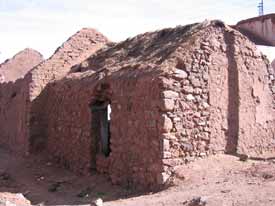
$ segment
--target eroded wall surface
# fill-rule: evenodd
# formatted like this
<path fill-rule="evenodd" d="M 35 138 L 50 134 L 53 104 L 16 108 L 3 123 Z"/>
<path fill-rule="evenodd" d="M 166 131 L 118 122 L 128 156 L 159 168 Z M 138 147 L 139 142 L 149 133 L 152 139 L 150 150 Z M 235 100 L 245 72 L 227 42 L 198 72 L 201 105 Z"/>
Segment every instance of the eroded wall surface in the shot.
<path fill-rule="evenodd" d="M 26 116 L 26 101 L 24 101 L 28 95 L 28 82 L 23 78 L 26 73 L 43 60 L 41 54 L 31 49 L 25 49 L 17 54 L 12 58 L 0 65 L 0 74 L 3 74 L 3 80 L 0 84 L 0 144 L 6 146 L 12 150 L 24 153 L 27 146 L 24 141 L 25 133 Z"/>
<path fill-rule="evenodd" d="M 253 42 L 254 40 L 256 44 L 262 44 L 271 46 L 275 46 L 275 14 L 269 14 L 271 15 L 266 15 L 253 18 L 241 21 L 237 23 L 236 28 L 240 29 L 243 31 L 247 32 L 246 34 L 250 37 Z"/>
<path fill-rule="evenodd" d="M 28 87 L 29 89 L 29 93 L 27 99 L 25 99 L 27 106 L 26 110 L 27 112 L 27 122 L 25 126 L 26 131 L 24 134 L 26 133 L 25 140 L 29 146 L 28 151 L 32 152 L 36 152 L 42 150 L 44 145 L 43 140 L 45 129 L 47 125 L 47 121 L 44 117 L 44 108 L 47 101 L 47 97 L 39 97 L 39 96 L 47 84 L 54 81 L 60 79 L 68 74 L 73 66 L 83 61 L 105 45 L 108 41 L 107 38 L 100 33 L 93 29 L 82 29 L 70 38 L 60 47 L 56 51 L 49 59 L 43 62 L 26 75 L 25 79 L 29 83 Z"/>
<path fill-rule="evenodd" d="M 54 85 L 49 85 L 48 92 L 48 103 L 45 109 L 47 114 L 48 123 L 47 134 L 47 150 L 59 161 L 70 169 L 79 173 L 86 174 L 93 170 L 109 174 L 113 183 L 118 183 L 129 186 L 137 185 L 145 187 L 149 187 L 155 184 L 161 177 L 159 175 L 162 171 L 160 144 L 160 135 L 159 130 L 162 130 L 163 124 L 161 114 L 158 107 L 160 100 L 160 90 L 159 85 L 161 81 L 153 75 L 147 74 L 141 74 L 137 71 L 118 71 L 108 78 L 108 75 L 101 80 L 103 73 L 96 73 L 89 77 L 79 79 L 72 76 L 66 80 L 62 80 Z M 96 101 L 109 101 L 111 106 L 110 137 L 110 154 L 107 158 L 99 149 L 100 143 L 96 142 L 96 135 L 93 129 L 92 120 L 91 104 Z"/>
<path fill-rule="evenodd" d="M 274 107 L 273 98 L 274 74 L 263 56 L 249 40 L 238 32 L 220 22 L 215 22 L 204 25 L 195 25 L 140 35 L 130 40 L 120 43 L 101 52 L 85 61 L 79 67 L 79 71 L 51 84 L 42 92 L 47 98 L 44 117 L 47 123 L 44 137 L 48 149 L 62 164 L 75 171 L 85 173 L 92 169 L 109 174 L 114 183 L 147 187 L 165 183 L 173 173 L 174 169 L 179 165 L 219 152 L 236 154 L 237 153 L 260 156 L 274 153 Z M 96 100 L 107 100 L 111 102 L 111 154 L 107 158 L 98 152 L 93 131 L 92 118 L 90 104 Z"/>
<path fill-rule="evenodd" d="M 211 56 L 213 66 L 210 72 L 210 104 L 213 111 L 211 114 L 211 137 L 217 136 L 213 140 L 211 146 L 214 150 L 221 151 L 258 156 L 270 155 L 274 154 L 275 143 L 274 140 L 274 125 L 275 121 L 274 110 L 274 104 L 272 90 L 272 78 L 270 66 L 264 56 L 259 52 L 254 44 L 236 31 L 228 30 L 223 33 L 220 37 L 219 46 Z"/>
<path fill-rule="evenodd" d="M 182 44 L 171 57 L 166 75 L 162 75 L 162 79 L 163 83 L 162 88 L 162 101 L 163 106 L 161 107 L 162 115 L 165 124 L 161 135 L 163 154 L 162 161 L 166 169 L 164 176 L 169 177 L 176 166 L 193 161 L 197 158 L 204 157 L 210 154 L 209 144 L 211 140 L 210 129 L 210 116 L 209 93 L 208 83 L 210 66 L 209 67 L 210 59 L 211 45 L 206 38 L 197 38 L 201 35 L 200 32 L 197 36 Z M 202 31 L 207 35 L 209 30 Z"/>
<path fill-rule="evenodd" d="M 24 136 L 25 136 L 24 131 L 24 126 L 26 122 L 26 106 L 24 101 L 21 101 L 26 98 L 28 89 L 24 81 L 21 79 L 12 84 L 12 82 L 8 83 L 4 83 L 0 85 L 0 144 L 5 146 L 14 151 L 24 154 L 27 145 L 25 145 Z"/>
<path fill-rule="evenodd" d="M 17 79 L 24 78 L 25 74 L 30 71 L 33 67 L 37 65 L 44 60 L 41 54 L 33 49 L 28 48 L 23 50 L 18 53 L 13 57 L 12 58 L 5 61 L 4 63 L 0 64 L 0 83 L 9 82 L 15 82 Z"/>
<path fill-rule="evenodd" d="M 1 142 L 5 144 L 14 151 L 23 154 L 27 154 L 31 151 L 42 150 L 43 141 L 44 129 L 47 124 L 47 121 L 42 114 L 44 113 L 44 106 L 47 98 L 37 98 L 48 83 L 61 78 L 71 71 L 72 66 L 81 62 L 101 48 L 108 42 L 108 39 L 94 29 L 82 29 L 70 38 L 60 47 L 56 51 L 49 59 L 42 62 L 41 57 L 39 53 L 29 49 L 24 50 L 0 66 L 1 81 L 4 82 L 0 86 L 0 91 L 1 95 L 0 102 L 0 126 Z M 23 75 L 25 75 L 23 79 L 15 80 Z M 8 81 L 16 81 L 11 83 L 5 83 Z"/>
<path fill-rule="evenodd" d="M 96 53 L 97 49 L 103 47 L 107 40 L 98 34 L 93 33 L 92 38 L 100 38 L 96 41 L 86 38 L 88 34 L 79 34 L 82 41 L 72 36 L 72 42 L 58 49 L 55 55 L 32 70 L 22 82 L 24 91 L 21 95 L 13 95 L 13 89 L 4 99 L 10 98 L 23 113 L 22 114 L 12 113 L 11 117 L 20 123 L 20 135 L 11 141 L 19 143 L 20 149 L 25 151 L 46 149 L 53 157 L 66 167 L 79 173 L 86 174 L 93 170 L 109 174 L 113 183 L 146 188 L 152 188 L 167 181 L 177 166 L 217 152 L 235 153 L 243 153 L 257 156 L 274 154 L 275 143 L 274 138 L 274 91 L 274 72 L 261 54 L 246 37 L 219 21 L 212 21 L 143 34 L 125 41 L 105 48 Z M 94 117 L 90 106 L 97 101 L 109 102 L 111 106 L 110 137 L 110 155 L 106 156 L 100 151 L 101 145 L 93 121 Z M 26 106 L 22 107 L 16 102 L 16 97 L 24 99 Z M 81 63 L 71 70 L 72 66 Z M 84 61 L 90 54 L 94 54 Z M 93 42 L 91 48 L 89 42 Z"/>

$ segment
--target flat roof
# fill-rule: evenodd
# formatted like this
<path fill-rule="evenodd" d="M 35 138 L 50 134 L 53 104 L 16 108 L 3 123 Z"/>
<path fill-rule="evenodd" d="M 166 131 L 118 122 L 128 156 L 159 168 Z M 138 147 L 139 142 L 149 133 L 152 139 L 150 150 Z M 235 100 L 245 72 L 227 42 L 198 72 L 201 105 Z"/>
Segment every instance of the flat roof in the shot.
<path fill-rule="evenodd" d="M 257 21 L 265 21 L 267 19 L 271 19 L 273 20 L 274 18 L 274 24 L 275 22 L 275 13 L 270 13 L 272 14 L 268 14 L 261 16 L 259 16 L 243 20 L 238 22 L 237 25 L 243 24 L 245 23 L 249 23 Z"/>

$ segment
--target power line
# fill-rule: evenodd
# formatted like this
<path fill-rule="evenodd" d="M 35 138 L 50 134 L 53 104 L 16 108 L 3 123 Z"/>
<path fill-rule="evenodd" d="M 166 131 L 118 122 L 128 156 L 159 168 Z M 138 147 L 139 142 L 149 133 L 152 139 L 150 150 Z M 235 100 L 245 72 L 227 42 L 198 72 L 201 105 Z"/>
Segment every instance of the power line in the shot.
<path fill-rule="evenodd" d="M 265 15 L 264 14 L 264 4 L 263 0 L 260 0 L 262 1 L 258 4 L 258 8 L 259 16 Z"/>

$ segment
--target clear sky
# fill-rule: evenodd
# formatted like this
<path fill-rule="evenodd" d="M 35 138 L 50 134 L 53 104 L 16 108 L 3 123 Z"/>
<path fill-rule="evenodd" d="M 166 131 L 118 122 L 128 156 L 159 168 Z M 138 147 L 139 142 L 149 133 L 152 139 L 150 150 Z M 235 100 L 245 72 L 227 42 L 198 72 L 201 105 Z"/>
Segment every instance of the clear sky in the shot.
<path fill-rule="evenodd" d="M 150 31 L 166 27 L 172 27 L 202 21 L 206 19 L 219 19 L 223 20 L 228 24 L 234 24 L 240 20 L 256 16 L 258 15 L 257 6 L 260 0 L 0 0 L 0 62 L 11 57 L 16 53 L 24 48 L 29 47 L 37 50 L 43 54 L 45 58 L 49 57 L 55 50 L 59 46 L 70 36 L 85 26 L 95 28 L 107 36 L 110 40 L 119 41 L 146 31 Z M 275 12 L 275 0 L 265 0 L 265 13 L 270 13 Z"/>

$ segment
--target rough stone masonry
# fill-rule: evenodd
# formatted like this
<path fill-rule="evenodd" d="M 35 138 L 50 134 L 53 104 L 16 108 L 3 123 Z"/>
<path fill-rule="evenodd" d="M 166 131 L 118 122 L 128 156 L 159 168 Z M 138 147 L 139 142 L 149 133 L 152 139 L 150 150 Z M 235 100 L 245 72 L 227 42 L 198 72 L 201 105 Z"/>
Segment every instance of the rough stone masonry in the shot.
<path fill-rule="evenodd" d="M 26 72 L 25 76 L 17 81 L 8 83 L 9 90 L 17 90 L 8 95 L 8 90 L 5 85 L 1 85 L 0 92 L 4 95 L 0 100 L 2 102 L 0 106 L 3 112 L 7 113 L 0 116 L 0 125 L 1 142 L 8 146 L 13 151 L 20 154 L 27 154 L 35 150 L 43 142 L 40 137 L 42 135 L 44 127 L 47 124 L 44 120 L 43 112 L 44 102 L 38 98 L 41 92 L 48 83 L 63 77 L 69 72 L 71 67 L 79 63 L 84 60 L 108 42 L 108 39 L 94 29 L 84 28 L 71 37 L 61 46 L 54 53 L 49 59 L 42 61 L 34 61 L 34 64 L 29 63 L 33 59 L 37 59 L 37 54 L 32 54 L 25 58 L 25 63 L 21 63 L 21 70 Z M 6 70 L 12 70 L 8 73 L 18 73 L 18 67 L 19 57 L 22 61 L 22 55 L 18 56 L 5 63 Z M 13 67 L 8 65 L 18 65 Z"/>
<path fill-rule="evenodd" d="M 219 152 L 260 156 L 274 155 L 275 151 L 275 106 L 274 102 L 275 92 L 274 71 L 267 60 L 250 40 L 237 31 L 219 21 L 207 21 L 202 23 L 176 27 L 139 35 L 116 44 L 106 44 L 107 40 L 101 41 L 100 48 L 76 63 L 67 65 L 64 73 L 62 64 L 57 64 L 54 70 L 48 70 L 46 75 L 42 71 L 35 68 L 31 74 L 36 74 L 29 91 L 31 106 L 26 114 L 30 115 L 26 140 L 30 147 L 30 151 L 38 151 L 44 149 L 66 167 L 81 174 L 86 174 L 93 170 L 108 174 L 113 183 L 144 188 L 154 188 L 169 181 L 176 166 Z M 55 62 L 60 60 L 49 60 Z"/>

